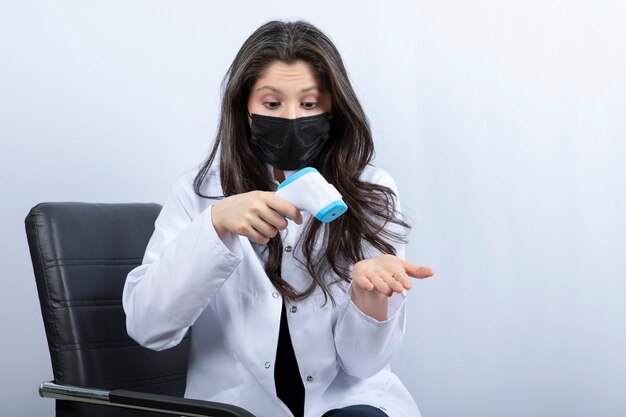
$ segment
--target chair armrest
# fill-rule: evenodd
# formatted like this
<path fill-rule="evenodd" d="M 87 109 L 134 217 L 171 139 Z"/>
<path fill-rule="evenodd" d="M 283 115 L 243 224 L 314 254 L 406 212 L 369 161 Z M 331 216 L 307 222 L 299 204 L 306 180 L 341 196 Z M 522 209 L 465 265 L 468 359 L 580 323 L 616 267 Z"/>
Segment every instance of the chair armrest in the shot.
<path fill-rule="evenodd" d="M 39 392 L 41 397 L 53 398 L 61 400 L 84 402 L 109 406 L 113 406 L 165 413 L 179 416 L 183 415 L 191 417 L 255 417 L 254 415 L 242 408 L 233 405 L 164 395 L 144 393 L 124 390 L 115 390 L 109 391 L 98 389 L 61 385 L 50 382 L 45 382 L 40 385 Z"/>

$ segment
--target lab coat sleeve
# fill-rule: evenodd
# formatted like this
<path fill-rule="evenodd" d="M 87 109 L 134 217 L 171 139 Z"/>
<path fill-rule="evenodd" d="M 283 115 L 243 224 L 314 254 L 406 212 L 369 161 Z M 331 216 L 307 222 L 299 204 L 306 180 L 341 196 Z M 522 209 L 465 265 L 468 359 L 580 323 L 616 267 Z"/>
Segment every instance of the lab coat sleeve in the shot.
<path fill-rule="evenodd" d="M 241 246 L 236 235 L 228 235 L 223 242 L 217 235 L 212 223 L 211 206 L 195 216 L 194 205 L 195 197 L 190 179 L 188 174 L 183 176 L 175 183 L 155 223 L 155 230 L 148 244 L 142 264 L 128 274 L 122 297 L 128 334 L 142 346 L 155 350 L 163 350 L 177 345 L 223 284 L 237 267 L 241 260 Z"/>
<path fill-rule="evenodd" d="M 345 305 L 339 314 L 334 330 L 335 344 L 340 365 L 347 374 L 359 378 L 366 378 L 374 375 L 387 366 L 398 351 L 401 345 L 405 328 L 405 307 L 406 293 L 395 293 L 389 298 L 387 320 L 379 321 L 365 314 L 352 302 L 351 297 L 352 285 L 347 290 Z M 382 172 L 381 176 L 376 182 L 392 189 L 396 194 L 396 208 L 399 212 L 398 192 L 394 180 L 386 173 Z M 404 260 L 404 243 L 390 242 L 396 250 L 396 255 Z M 365 248 L 366 259 L 383 254 L 370 247 Z M 387 224 L 387 226 L 402 234 L 404 232 L 399 225 Z"/>

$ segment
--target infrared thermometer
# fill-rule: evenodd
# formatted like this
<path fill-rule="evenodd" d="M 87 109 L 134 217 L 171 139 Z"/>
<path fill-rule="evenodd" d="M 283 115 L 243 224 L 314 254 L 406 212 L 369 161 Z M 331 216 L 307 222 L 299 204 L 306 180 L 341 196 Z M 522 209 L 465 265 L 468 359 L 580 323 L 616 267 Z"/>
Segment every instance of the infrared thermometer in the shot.
<path fill-rule="evenodd" d="M 306 167 L 294 173 L 279 185 L 275 195 L 277 195 L 293 204 L 298 210 L 305 211 L 314 216 L 320 221 L 326 223 L 333 221 L 347 211 L 348 207 L 343 201 L 341 194 L 337 191 L 333 185 L 327 182 L 317 169 L 310 167 Z"/>

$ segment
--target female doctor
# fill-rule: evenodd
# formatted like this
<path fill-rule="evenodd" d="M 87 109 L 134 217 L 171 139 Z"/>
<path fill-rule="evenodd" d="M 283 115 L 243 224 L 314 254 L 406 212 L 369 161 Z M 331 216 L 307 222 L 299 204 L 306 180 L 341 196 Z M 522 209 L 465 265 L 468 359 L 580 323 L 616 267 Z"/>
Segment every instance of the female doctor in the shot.
<path fill-rule="evenodd" d="M 244 43 L 226 74 L 219 129 L 212 151 L 203 165 L 182 175 L 174 185 L 155 224 L 142 264 L 128 274 L 122 298 L 129 335 L 144 347 L 160 350 L 176 346 L 193 325 L 185 397 L 237 404 L 260 417 L 420 416 L 417 406 L 397 376 L 390 371 L 389 363 L 400 347 L 405 323 L 405 291 L 411 288 L 411 278 L 431 277 L 433 270 L 403 261 L 405 237 L 408 227 L 399 214 L 395 182 L 387 173 L 370 165 L 374 149 L 369 125 L 350 83 L 340 55 L 328 37 L 309 23 L 272 21 L 260 27 Z M 350 210 L 331 223 L 323 223 L 274 194 L 277 185 L 299 168 L 314 166 L 342 195 Z"/>

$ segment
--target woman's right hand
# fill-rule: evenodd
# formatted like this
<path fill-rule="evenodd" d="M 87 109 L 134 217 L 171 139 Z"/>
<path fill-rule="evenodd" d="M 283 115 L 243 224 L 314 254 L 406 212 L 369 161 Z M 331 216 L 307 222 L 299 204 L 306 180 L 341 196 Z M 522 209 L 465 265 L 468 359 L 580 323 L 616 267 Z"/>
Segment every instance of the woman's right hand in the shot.
<path fill-rule="evenodd" d="M 213 225 L 219 237 L 222 238 L 228 231 L 247 237 L 260 244 L 265 244 L 281 230 L 286 229 L 288 222 L 281 213 L 286 215 L 298 224 L 302 224 L 303 219 L 299 210 L 291 203 L 272 192 L 258 191 L 252 191 L 246 193 L 230 196 L 214 204 L 211 209 Z"/>

